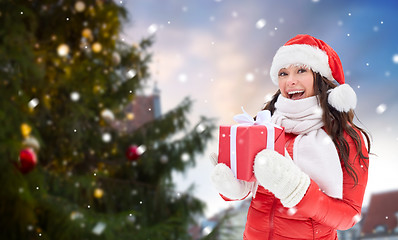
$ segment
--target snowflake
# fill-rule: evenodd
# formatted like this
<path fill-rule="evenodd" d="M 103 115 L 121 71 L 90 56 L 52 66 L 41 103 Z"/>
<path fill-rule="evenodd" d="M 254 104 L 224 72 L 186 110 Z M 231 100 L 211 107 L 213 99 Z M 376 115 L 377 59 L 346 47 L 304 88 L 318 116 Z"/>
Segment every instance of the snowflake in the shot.
<path fill-rule="evenodd" d="M 387 107 L 386 104 L 380 104 L 376 109 L 377 114 L 382 114 L 386 111 Z"/>
<path fill-rule="evenodd" d="M 398 64 L 398 54 L 394 54 L 392 58 L 393 63 Z"/>
<path fill-rule="evenodd" d="M 30 100 L 28 104 L 29 108 L 33 108 L 32 109 L 36 107 L 39 103 L 39 100 L 36 98 L 34 98 Z"/>
<path fill-rule="evenodd" d="M 157 32 L 158 28 L 157 24 L 151 24 L 148 28 L 148 30 L 147 30 L 149 34 L 153 34 Z"/>
<path fill-rule="evenodd" d="M 102 140 L 105 142 L 110 142 L 112 138 L 111 134 L 109 133 L 104 133 L 102 136 Z"/>
<path fill-rule="evenodd" d="M 71 100 L 75 102 L 79 100 L 80 98 L 80 94 L 77 92 L 72 92 L 70 95 Z"/>
<path fill-rule="evenodd" d="M 259 19 L 256 23 L 256 27 L 257 29 L 261 29 L 264 28 L 266 24 L 266 20 L 264 19 Z"/>
<path fill-rule="evenodd" d="M 249 82 L 253 82 L 254 80 L 254 75 L 251 73 L 247 73 L 245 76 L 246 81 Z"/>

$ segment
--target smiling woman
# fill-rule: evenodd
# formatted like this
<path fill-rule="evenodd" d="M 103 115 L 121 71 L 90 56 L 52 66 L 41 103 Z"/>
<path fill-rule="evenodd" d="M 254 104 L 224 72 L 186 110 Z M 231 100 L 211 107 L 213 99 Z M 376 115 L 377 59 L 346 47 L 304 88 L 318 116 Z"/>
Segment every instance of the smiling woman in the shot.
<path fill-rule="evenodd" d="M 297 35 L 278 50 L 271 65 L 271 80 L 280 87 L 270 102 L 266 104 L 264 110 L 268 110 L 272 113 L 271 122 L 284 128 L 286 135 L 285 154 L 283 155 L 271 149 L 261 150 L 254 159 L 254 175 L 260 187 L 254 188 L 254 183 L 236 179 L 230 169 L 222 163 L 217 164 L 212 175 L 212 180 L 219 193 L 232 200 L 245 198 L 252 190 L 256 191 L 249 208 L 244 235 L 244 240 L 269 239 L 312 239 L 333 240 L 337 239 L 337 229 L 342 230 L 350 228 L 359 221 L 364 194 L 367 183 L 369 158 L 369 135 L 353 123 L 354 110 L 356 103 L 355 91 L 345 83 L 342 65 L 336 52 L 324 42 L 309 35 Z"/>

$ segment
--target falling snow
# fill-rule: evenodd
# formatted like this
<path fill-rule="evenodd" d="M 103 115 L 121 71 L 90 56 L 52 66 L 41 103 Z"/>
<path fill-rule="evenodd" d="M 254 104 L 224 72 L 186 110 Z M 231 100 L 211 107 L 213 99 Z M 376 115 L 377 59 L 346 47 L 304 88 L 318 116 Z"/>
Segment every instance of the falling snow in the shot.
<path fill-rule="evenodd" d="M 111 141 L 112 137 L 110 133 L 104 133 L 102 136 L 103 143 L 104 142 L 106 142 L 107 143 Z"/>
<path fill-rule="evenodd" d="M 360 221 L 361 219 L 361 215 L 359 214 L 355 215 L 353 218 L 354 222 L 356 222 L 356 223 Z"/>
<path fill-rule="evenodd" d="M 264 28 L 266 24 L 266 20 L 264 19 L 259 19 L 256 23 L 256 27 L 257 29 L 261 29 Z"/>
<path fill-rule="evenodd" d="M 146 151 L 146 146 L 144 145 L 140 145 L 139 147 L 138 145 L 137 152 L 140 156 L 141 155 Z"/>
<path fill-rule="evenodd" d="M 207 226 L 203 228 L 202 232 L 203 236 L 207 236 L 208 235 L 212 232 L 212 228 L 209 226 Z"/>
<path fill-rule="evenodd" d="M 181 73 L 180 75 L 179 73 L 178 80 L 182 83 L 183 83 L 187 81 L 187 75 L 183 73 Z"/>
<path fill-rule="evenodd" d="M 77 92 L 72 92 L 70 95 L 71 100 L 75 102 L 79 100 L 80 98 L 80 94 Z"/>
<path fill-rule="evenodd" d="M 347 8 L 351 6 L 348 5 L 343 8 L 339 8 L 337 12 L 340 16 L 340 18 L 338 14 L 334 14 L 339 18 L 330 19 L 330 25 L 332 30 L 341 32 L 342 37 L 346 39 L 352 39 L 348 42 L 340 41 L 344 43 L 339 46 L 339 41 L 335 42 L 336 43 L 330 42 L 339 49 L 343 49 L 343 47 L 352 47 L 352 44 L 356 44 L 357 39 L 364 38 L 364 39 L 369 38 L 369 36 L 377 34 L 378 38 L 382 39 L 382 34 L 386 34 L 385 33 L 386 28 L 394 24 L 389 24 L 387 17 L 382 22 L 379 18 L 373 21 L 366 26 L 362 26 L 369 31 L 359 32 L 355 26 L 354 20 L 357 21 L 365 19 L 360 19 L 362 16 L 357 10 L 356 8 Z M 267 16 L 268 23 L 265 19 L 266 16 L 258 16 L 254 19 L 250 19 L 250 21 L 246 22 L 246 13 L 244 9 L 234 8 L 237 7 L 233 5 L 229 8 L 224 8 L 229 10 L 224 16 L 220 15 L 215 11 L 212 11 L 203 16 L 207 16 L 204 20 L 205 24 L 209 24 L 207 20 L 213 21 L 217 19 L 217 24 L 234 23 L 241 21 L 245 24 L 246 23 L 251 27 L 251 31 L 264 33 L 262 31 L 267 30 L 267 34 L 274 37 L 277 28 L 278 34 L 276 34 L 275 41 L 281 42 L 288 40 L 281 37 L 277 38 L 279 33 L 283 31 L 287 31 L 292 30 L 290 28 L 292 19 L 291 16 L 284 16 L 282 12 L 280 15 L 272 16 L 276 20 L 272 23 L 271 17 Z M 390 81 L 396 77 L 395 70 L 391 67 L 388 69 L 377 69 L 378 62 L 374 62 L 375 58 L 369 58 L 367 59 L 363 56 L 359 55 L 358 60 L 363 68 L 366 66 L 367 71 L 376 71 L 381 74 L 381 77 L 388 77 Z M 187 74 L 195 74 L 195 71 L 191 72 L 189 67 L 184 66 L 184 68 L 171 69 L 177 72 L 177 74 L 174 72 L 170 74 L 167 70 L 163 70 L 162 75 L 165 76 L 171 75 L 171 79 L 167 79 L 175 85 L 179 85 L 179 83 L 186 83 L 189 79 L 189 85 L 194 84 L 195 80 L 192 76 L 194 75 L 189 75 L 190 79 L 188 77 L 184 72 L 178 75 L 178 71 L 186 71 Z M 384 117 L 388 105 L 389 109 L 387 110 L 392 113 L 394 109 L 391 103 L 387 102 L 381 103 L 380 102 L 375 104 L 375 110 L 367 111 L 366 112 L 361 119 L 366 123 L 372 122 L 372 118 L 375 116 L 380 118 L 381 113 Z M 352 71 L 351 75 L 349 71 L 346 72 L 346 78 L 348 83 L 352 83 L 352 86 L 356 86 L 356 91 L 358 90 L 357 94 L 363 93 L 369 90 L 369 86 L 367 83 L 367 79 L 362 79 L 358 82 L 356 81 L 357 73 L 354 67 L 348 64 L 347 68 L 351 67 Z M 214 72 L 213 76 L 209 76 L 209 78 L 217 75 L 217 81 L 211 84 L 211 88 L 205 89 L 209 92 L 213 91 L 219 93 L 218 96 L 225 96 L 226 92 L 230 95 L 234 95 L 233 97 L 236 99 L 241 99 L 246 96 L 235 96 L 233 91 L 227 92 L 231 89 L 226 88 L 221 90 L 217 87 L 222 85 L 224 79 L 232 80 L 227 76 L 223 76 L 217 72 Z M 255 75 L 252 73 L 247 73 L 245 76 L 245 72 L 239 72 L 238 75 L 242 81 L 238 84 L 252 82 L 249 87 L 255 87 L 263 81 L 269 79 L 262 76 Z M 205 38 L 202 43 L 202 46 L 208 47 L 212 47 L 212 49 L 217 49 L 221 46 L 223 46 L 223 42 L 219 39 L 211 37 L 213 38 Z M 389 63 L 398 64 L 398 53 L 396 49 L 389 49 L 389 53 L 385 56 L 383 56 L 385 60 L 385 67 Z M 185 6 L 180 3 L 177 7 L 177 14 L 183 14 L 188 12 L 188 6 Z M 167 23 L 169 24 L 172 22 L 166 20 L 172 20 L 173 24 L 167 27 L 174 27 L 178 26 L 178 18 L 169 19 L 165 18 Z M 269 93 L 264 96 L 264 92 L 259 92 L 261 98 L 263 96 L 265 102 L 269 101 L 272 97 L 273 94 Z M 316 0 L 312 0 L 308 2 L 317 3 L 318 4 L 313 4 L 315 8 L 315 6 L 322 7 L 325 1 Z M 272 60 L 271 56 L 265 56 L 267 51 L 272 52 L 270 49 L 264 48 L 265 50 L 262 57 L 262 60 Z M 189 154 L 185 153 L 181 155 L 181 161 L 187 161 L 190 159 Z M 149 32 L 149 28 L 151 28 L 147 26 L 154 20 L 146 21 L 146 25 L 142 26 L 142 29 Z M 164 155 L 159 158 L 160 162 L 164 163 L 168 163 L 168 157 Z M 364 102 L 360 105 L 366 106 L 372 104 L 369 101 L 371 97 L 367 99 L 363 98 Z M 218 6 L 229 4 L 229 1 L 213 0 L 215 2 L 219 2 Z M 177 49 L 189 53 L 191 49 L 183 49 L 184 46 L 180 45 L 182 46 L 177 46 Z M 203 131 L 203 126 L 199 126 L 194 130 L 199 133 Z M 253 40 L 246 34 L 242 37 L 248 42 Z M 196 11 L 200 10 L 190 7 L 194 5 L 189 5 L 190 9 L 189 8 L 190 14 Z M 200 92 L 202 99 L 208 96 L 203 96 L 204 92 Z M 341 9 L 345 9 L 343 15 L 341 18 Z M 210 105 L 215 105 L 209 100 L 212 98 L 208 98 Z M 155 23 L 156 27 L 156 32 L 160 28 Z M 375 141 L 375 145 L 378 144 L 382 144 L 382 143 Z M 282 29 L 281 24 L 283 23 L 287 23 L 285 24 Z M 231 102 L 236 105 L 237 101 L 232 101 Z M 267 48 L 276 47 L 272 45 L 266 47 L 269 47 Z M 360 219 L 360 216 L 355 216 L 354 219 L 356 218 Z M 346 53 L 341 53 L 343 58 Z M 325 139 L 325 143 L 329 142 L 328 139 Z M 209 63 L 214 65 L 215 63 L 209 61 Z M 375 135 L 377 135 L 377 131 L 372 133 Z M 227 137 L 224 133 L 221 137 Z M 169 43 L 170 51 L 172 46 Z M 244 53 L 239 53 L 243 56 L 245 56 Z M 234 39 L 229 39 L 229 41 L 234 41 Z M 359 45 L 363 42 L 359 41 L 358 44 Z M 258 61 L 258 59 L 253 59 L 253 61 Z M 135 77 L 135 73 L 130 77 Z M 188 85 L 180 84 L 185 87 Z M 159 43 L 161 42 L 161 38 L 159 38 Z M 266 45 L 263 41 L 260 43 Z M 358 5 L 358 9 L 362 6 Z M 351 10 L 355 10 L 352 14 Z M 170 67 L 166 63 L 165 66 Z M 171 14 L 167 17 L 173 16 Z M 217 44 L 213 45 L 215 41 Z M 267 89 L 266 89 L 266 91 L 272 91 Z M 329 10 L 333 12 L 333 9 Z M 236 33 L 240 33 L 237 30 Z M 189 47 L 193 47 L 190 44 Z M 216 57 L 213 59 L 219 59 Z M 247 69 L 247 66 L 243 66 Z M 348 76 L 352 75 L 352 78 Z M 221 99 L 217 99 L 218 102 Z M 385 99 L 380 101 L 386 101 Z M 266 35 L 265 37 L 269 39 Z M 195 39 L 198 41 L 200 39 Z M 380 57 L 380 62 L 382 59 Z M 374 61 L 369 61 L 372 59 Z M 279 23 L 276 21 L 279 20 Z M 252 62 L 247 63 L 251 64 Z M 362 21 L 359 23 L 363 23 Z M 384 79 L 380 79 L 381 81 Z M 215 98 L 212 100 L 216 100 Z M 375 112 L 378 114 L 374 114 Z M 394 136 L 394 138 L 398 136 Z M 394 144 L 396 145 L 396 141 Z M 181 60 L 182 58 L 178 59 Z M 228 71 L 225 72 L 229 73 Z"/>
<path fill-rule="evenodd" d="M 128 221 L 134 223 L 136 221 L 136 217 L 132 214 L 129 214 L 129 216 L 127 218 Z"/>
<path fill-rule="evenodd" d="M 393 63 L 398 64 L 398 54 L 394 54 L 392 58 Z"/>
<path fill-rule="evenodd" d="M 76 211 L 72 211 L 74 212 L 71 212 L 70 217 L 71 220 L 74 220 L 81 219 L 85 216 L 81 213 Z"/>
<path fill-rule="evenodd" d="M 199 133 L 201 133 L 205 131 L 206 129 L 204 125 L 203 124 L 200 124 L 196 127 L 196 131 Z"/>
<path fill-rule="evenodd" d="M 151 24 L 148 28 L 147 30 L 149 34 L 155 34 L 157 32 L 158 28 L 157 24 Z"/>
<path fill-rule="evenodd" d="M 39 104 L 39 100 L 36 98 L 32 98 L 34 99 L 30 100 L 28 104 L 29 108 L 34 108 Z"/>
<path fill-rule="evenodd" d="M 264 101 L 267 102 L 271 101 L 273 96 L 273 94 L 269 93 L 267 93 L 264 97 Z"/>
<path fill-rule="evenodd" d="M 287 213 L 289 213 L 287 214 L 291 216 L 294 215 L 297 211 L 297 209 L 293 207 L 294 208 L 289 208 Z"/>
<path fill-rule="evenodd" d="M 245 80 L 248 82 L 253 82 L 254 80 L 254 75 L 251 73 L 247 73 L 245 76 Z"/>
<path fill-rule="evenodd" d="M 187 162 L 190 158 L 189 154 L 187 153 L 183 153 L 181 156 L 181 158 L 183 162 Z"/>
<path fill-rule="evenodd" d="M 101 235 L 105 229 L 106 228 L 106 224 L 102 222 L 98 222 L 94 227 L 92 231 L 93 233 L 97 235 Z"/>
<path fill-rule="evenodd" d="M 380 104 L 376 109 L 376 113 L 379 114 L 383 114 L 387 109 L 387 108 L 386 104 Z"/>
<path fill-rule="evenodd" d="M 128 72 L 127 70 L 126 77 L 130 79 L 134 77 L 136 75 L 136 71 L 134 69 L 130 69 Z"/>
<path fill-rule="evenodd" d="M 57 49 L 57 52 L 59 56 L 63 57 L 67 55 L 68 55 L 68 54 L 70 50 L 68 45 L 64 44 L 60 44 Z"/>
<path fill-rule="evenodd" d="M 105 119 L 106 120 L 112 121 L 116 118 L 115 117 L 112 111 L 108 109 L 105 109 L 101 111 L 101 117 Z"/>

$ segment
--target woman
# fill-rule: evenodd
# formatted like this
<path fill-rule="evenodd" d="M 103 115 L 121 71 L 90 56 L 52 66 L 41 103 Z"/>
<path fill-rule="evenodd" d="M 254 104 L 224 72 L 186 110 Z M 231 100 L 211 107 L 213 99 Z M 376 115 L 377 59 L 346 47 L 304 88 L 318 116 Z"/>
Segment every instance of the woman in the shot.
<path fill-rule="evenodd" d="M 284 156 L 270 149 L 262 150 L 256 155 L 253 170 L 259 186 L 249 208 L 244 235 L 244 239 L 337 239 L 337 229 L 342 230 L 349 229 L 360 220 L 361 208 L 368 177 L 368 151 L 365 145 L 370 146 L 369 135 L 353 123 L 354 109 L 356 105 L 356 95 L 352 88 L 345 83 L 342 65 L 337 53 L 326 43 L 309 35 L 297 35 L 280 48 L 274 57 L 270 71 L 272 81 L 280 88 L 264 108 L 272 113 L 271 121 L 285 129 L 286 135 L 286 152 Z M 230 169 L 224 164 L 217 164 L 212 175 L 213 184 L 222 196 L 231 199 L 243 199 L 254 189 L 252 183 L 236 179 Z"/>

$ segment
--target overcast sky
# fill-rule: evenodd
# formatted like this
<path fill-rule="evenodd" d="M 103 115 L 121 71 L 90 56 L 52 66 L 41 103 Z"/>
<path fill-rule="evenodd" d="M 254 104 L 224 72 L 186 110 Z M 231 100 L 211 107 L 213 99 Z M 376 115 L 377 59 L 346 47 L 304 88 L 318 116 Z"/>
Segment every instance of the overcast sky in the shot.
<path fill-rule="evenodd" d="M 157 80 L 161 93 L 162 112 L 166 112 L 176 106 L 188 95 L 195 101 L 189 120 L 193 123 L 197 122 L 200 115 L 217 118 L 217 124 L 234 124 L 233 116 L 241 112 L 241 106 L 253 116 L 262 108 L 264 101 L 278 89 L 272 84 L 268 73 L 273 56 L 278 48 L 296 34 L 306 33 L 323 40 L 333 47 L 340 57 L 345 71 L 346 80 L 354 89 L 358 95 L 357 115 L 362 122 L 361 126 L 371 132 L 373 139 L 372 151 L 378 156 L 371 156 L 369 181 L 365 199 L 367 205 L 371 193 L 398 189 L 398 158 L 394 150 L 398 148 L 398 102 L 397 98 L 398 84 L 398 2 L 385 0 L 372 1 L 367 0 L 226 0 L 125 0 L 119 3 L 129 8 L 130 21 L 124 28 L 125 41 L 136 43 L 144 37 L 155 35 L 155 42 L 151 49 L 152 55 L 150 86 Z M 207 156 L 211 152 L 217 152 L 218 142 L 216 138 L 209 146 L 205 156 L 198 156 L 196 167 L 183 174 L 177 174 L 175 180 L 180 191 L 184 191 L 191 183 L 196 185 L 195 195 L 208 202 L 207 216 L 213 214 L 219 209 L 228 206 L 218 195 L 211 185 L 210 176 L 212 169 Z"/>

